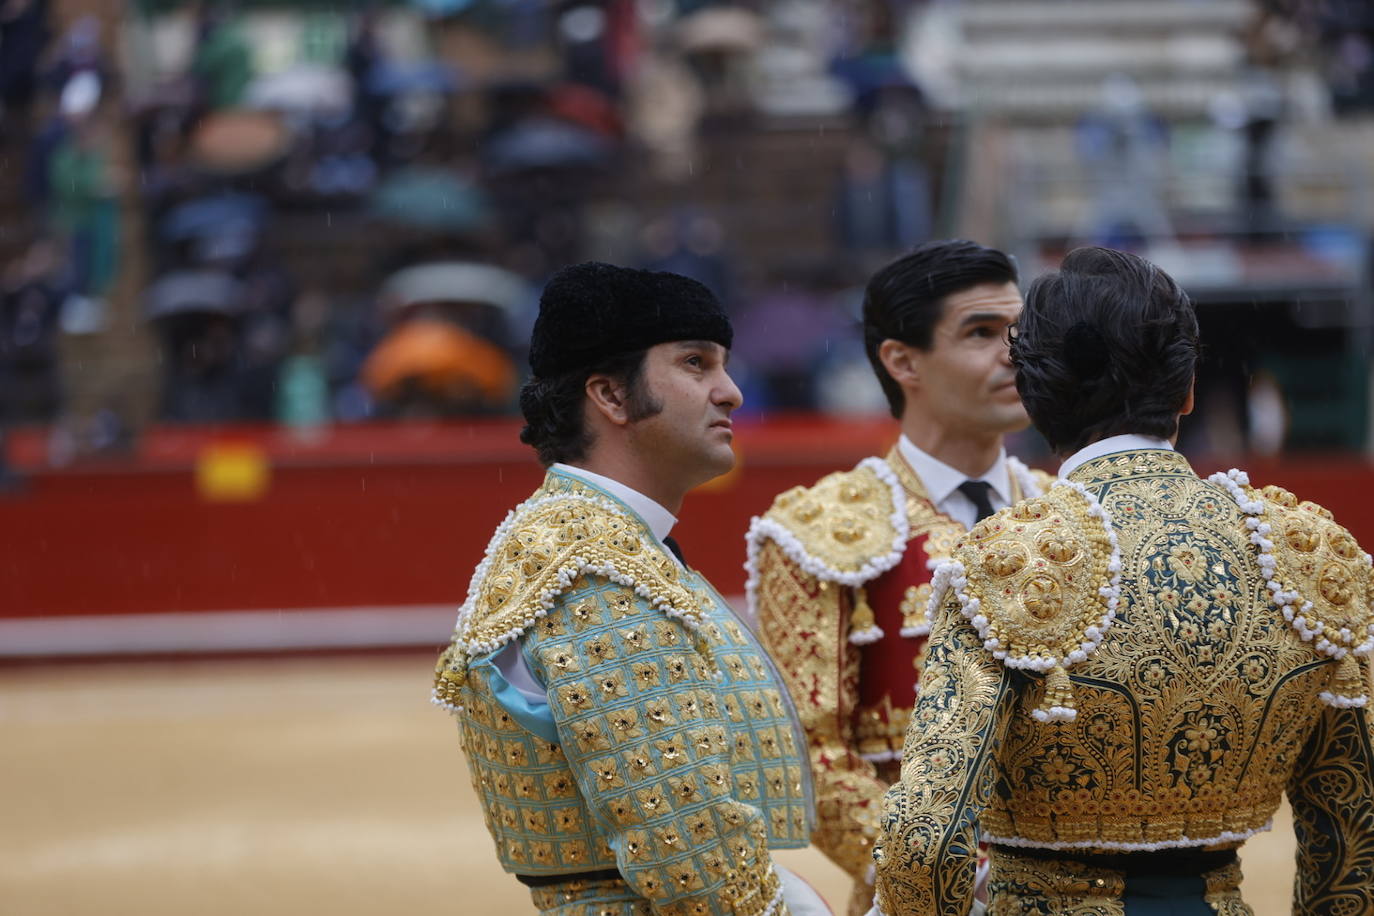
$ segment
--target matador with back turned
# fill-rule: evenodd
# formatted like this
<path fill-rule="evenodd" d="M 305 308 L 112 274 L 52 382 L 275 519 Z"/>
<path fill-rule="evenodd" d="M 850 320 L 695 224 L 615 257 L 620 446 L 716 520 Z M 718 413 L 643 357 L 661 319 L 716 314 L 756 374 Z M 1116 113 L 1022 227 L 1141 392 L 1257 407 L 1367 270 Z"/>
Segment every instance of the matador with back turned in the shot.
<path fill-rule="evenodd" d="M 1374 914 L 1374 737 L 1369 706 L 1370 654 L 1374 647 L 1370 558 L 1329 511 L 1276 486 L 1261 487 L 1237 469 L 1202 480 L 1173 448 L 1179 417 L 1191 410 L 1198 349 L 1197 319 L 1187 296 L 1164 272 L 1136 256 L 1097 248 L 1072 251 L 1061 268 L 1033 282 L 1010 346 L 1022 400 L 1034 424 L 1064 459 L 1060 480 L 1043 495 L 1008 508 L 976 525 L 934 577 L 930 650 L 907 737 L 900 781 L 887 793 L 875 859 L 879 913 L 965 915 L 973 898 L 979 841 L 991 849 L 986 908 L 991 916 L 1026 912 L 1078 916 L 1247 916 L 1236 849 L 1268 827 L 1284 793 L 1292 804 L 1298 859 L 1294 914 Z"/>

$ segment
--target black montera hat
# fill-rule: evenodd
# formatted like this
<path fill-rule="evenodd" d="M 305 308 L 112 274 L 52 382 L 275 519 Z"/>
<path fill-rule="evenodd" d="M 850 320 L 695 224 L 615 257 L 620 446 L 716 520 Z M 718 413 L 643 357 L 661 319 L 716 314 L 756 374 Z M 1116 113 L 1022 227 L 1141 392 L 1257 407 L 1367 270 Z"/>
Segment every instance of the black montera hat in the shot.
<path fill-rule="evenodd" d="M 586 262 L 561 269 L 544 287 L 529 349 L 529 363 L 536 377 L 546 378 L 590 366 L 615 355 L 679 340 L 708 340 L 729 348 L 733 334 L 730 322 L 716 297 L 701 283 L 677 274 L 625 268 L 599 262 Z"/>

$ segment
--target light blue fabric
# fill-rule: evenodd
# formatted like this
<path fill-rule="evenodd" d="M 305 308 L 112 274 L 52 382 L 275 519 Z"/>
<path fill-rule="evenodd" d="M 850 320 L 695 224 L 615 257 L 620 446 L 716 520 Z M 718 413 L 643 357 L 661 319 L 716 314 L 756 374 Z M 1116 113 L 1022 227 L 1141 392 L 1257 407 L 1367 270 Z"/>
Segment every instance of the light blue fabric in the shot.
<path fill-rule="evenodd" d="M 475 674 L 484 678 L 493 697 L 500 706 L 525 729 L 552 744 L 560 743 L 555 723 L 547 701 L 542 702 L 528 698 L 507 680 L 494 661 L 501 650 L 474 659 L 469 665 L 469 676 Z"/>

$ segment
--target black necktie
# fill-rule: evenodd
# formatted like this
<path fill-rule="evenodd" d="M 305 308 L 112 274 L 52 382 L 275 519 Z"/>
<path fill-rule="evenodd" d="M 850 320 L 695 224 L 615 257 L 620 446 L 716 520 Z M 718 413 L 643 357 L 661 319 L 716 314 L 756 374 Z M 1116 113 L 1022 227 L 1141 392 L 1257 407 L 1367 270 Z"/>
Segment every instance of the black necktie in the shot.
<path fill-rule="evenodd" d="M 973 503 L 976 508 L 975 524 L 988 517 L 994 513 L 989 497 L 992 488 L 990 484 L 985 481 L 968 480 L 958 486 L 959 490 Z"/>
<path fill-rule="evenodd" d="M 682 550 L 674 538 L 670 536 L 665 536 L 663 542 L 670 551 L 685 568 L 687 565 Z"/>

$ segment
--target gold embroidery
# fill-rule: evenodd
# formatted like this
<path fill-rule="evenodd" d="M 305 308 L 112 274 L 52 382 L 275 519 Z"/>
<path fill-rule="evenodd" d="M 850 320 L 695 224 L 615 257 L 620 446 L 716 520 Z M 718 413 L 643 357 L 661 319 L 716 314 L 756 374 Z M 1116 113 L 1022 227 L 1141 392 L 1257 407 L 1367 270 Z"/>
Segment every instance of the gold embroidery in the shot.
<path fill-rule="evenodd" d="M 466 652 L 487 651 L 542 619 L 550 596 L 586 585 L 581 576 L 569 577 L 567 571 L 578 565 L 612 568 L 629 578 L 681 617 L 694 622 L 700 619 L 702 604 L 682 585 L 680 567 L 660 549 L 645 548 L 640 525 L 587 489 L 573 486 L 557 492 L 548 482 L 516 515 L 504 537 L 490 547 L 491 569 L 477 585 L 462 632 L 455 634 L 455 643 Z M 603 624 L 605 613 L 600 602 L 583 602 L 573 606 L 568 617 L 577 632 Z M 623 589 L 610 595 L 610 617 L 620 619 L 634 603 L 634 593 Z M 543 626 L 550 631 L 559 625 L 551 623 Z"/>
<path fill-rule="evenodd" d="M 932 588 L 930 582 L 924 582 L 917 585 L 908 587 L 899 606 L 904 628 L 924 627 L 926 620 L 926 609 L 930 599 Z"/>
<path fill-rule="evenodd" d="M 1018 916 L 1028 910 L 1067 916 L 1127 916 L 1122 895 L 1126 885 L 1120 872 L 1092 867 L 1072 860 L 1058 861 L 1010 854 L 998 849 L 991 854 L 987 916 Z"/>
<path fill-rule="evenodd" d="M 979 612 L 988 621 L 986 637 L 995 641 L 1008 660 L 1054 660 L 1042 710 L 1074 708 L 1063 660 L 1077 651 L 1101 625 L 1107 606 L 1099 591 L 1112 577 L 1107 567 L 1112 547 L 1099 520 L 1088 515 L 1089 504 L 1077 493 L 1062 486 L 981 521 L 957 554 L 967 572 L 966 595 L 980 603 Z M 1190 555 L 1177 562 L 1202 565 L 1201 555 Z"/>
<path fill-rule="evenodd" d="M 1292 800 L 1299 839 L 1299 875 L 1294 912 L 1362 912 L 1374 874 L 1374 835 L 1367 827 L 1374 794 L 1374 730 L 1365 708 L 1332 709 L 1317 698 L 1337 674 L 1337 663 L 1319 658 L 1274 607 L 1242 513 L 1224 489 L 1203 482 L 1172 452 L 1114 454 L 1085 464 L 1070 476 L 1092 489 L 1114 522 L 1121 555 L 1124 602 L 1106 640 L 1073 669 L 1077 718 L 1045 725 L 1012 710 L 1034 708 L 1053 687 L 1048 677 L 1012 673 L 993 658 L 953 601 L 941 610 L 905 751 L 901 781 L 885 798 L 885 822 L 877 851 L 880 898 L 887 912 L 964 912 L 971 889 L 974 824 L 985 839 L 1100 848 L 1157 848 L 1161 844 L 1244 837 L 1270 820 L 1285 789 Z M 1329 548 L 1330 562 L 1362 562 L 1357 549 L 1326 529 L 1329 514 L 1272 500 L 1276 513 L 1309 513 L 1290 526 L 1273 525 L 1274 549 L 1310 557 Z M 976 566 L 1002 534 L 989 526 L 962 551 L 966 567 L 991 581 L 1023 581 L 1074 550 L 1056 537 L 1013 539 L 1026 550 L 1027 565 L 1009 579 L 993 580 L 1004 559 Z M 1024 593 L 987 590 L 981 610 L 991 618 L 1055 606 L 1048 588 L 1027 608 Z M 1224 875 L 1209 879 L 1209 902 L 1228 915 L 1248 912 L 1227 888 L 1235 881 Z M 1066 905 L 1036 902 L 1048 912 L 1096 913 Z M 1051 510 L 1026 527 L 1051 531 Z M 1333 575 L 1328 597 L 1344 597 L 1344 585 Z M 1063 893 L 1062 882 L 1038 893 Z M 1073 614 L 1067 597 L 1059 614 Z"/>
<path fill-rule="evenodd" d="M 807 554 L 840 573 L 858 572 L 873 557 L 891 552 L 896 530 L 891 522 L 892 496 L 889 486 L 868 468 L 861 467 L 828 475 L 809 488 L 796 487 L 779 495 L 767 515 L 796 537 Z"/>

